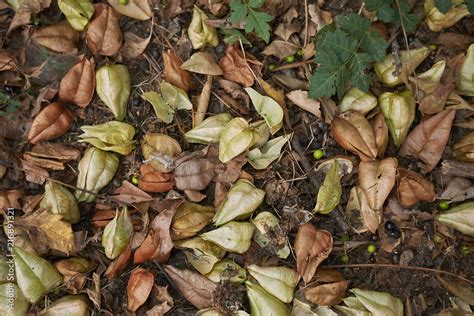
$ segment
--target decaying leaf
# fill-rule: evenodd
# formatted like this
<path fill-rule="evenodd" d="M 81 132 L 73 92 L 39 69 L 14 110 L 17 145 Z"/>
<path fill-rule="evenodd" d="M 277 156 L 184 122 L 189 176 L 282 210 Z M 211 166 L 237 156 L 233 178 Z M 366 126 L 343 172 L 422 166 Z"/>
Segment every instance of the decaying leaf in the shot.
<path fill-rule="evenodd" d="M 280 40 L 273 40 L 262 52 L 262 54 L 268 56 L 274 56 L 282 60 L 287 57 L 293 55 L 298 51 L 299 47 L 299 46 L 289 42 Z"/>
<path fill-rule="evenodd" d="M 90 102 L 93 96 L 95 89 L 95 65 L 93 57 L 89 58 L 91 59 L 83 58 L 71 68 L 61 80 L 59 88 L 59 96 L 62 101 L 73 103 L 81 107 L 87 106 Z"/>
<path fill-rule="evenodd" d="M 190 90 L 195 88 L 196 84 L 193 80 L 190 73 L 186 70 L 181 68 L 182 61 L 178 55 L 170 50 L 163 54 L 163 61 L 164 69 L 163 71 L 167 82 L 186 91 Z"/>
<path fill-rule="evenodd" d="M 394 158 L 387 158 L 383 160 L 371 162 L 361 162 L 359 166 L 359 180 L 360 186 L 368 201 L 370 208 L 374 210 L 380 210 L 395 184 L 397 165 L 397 160 Z"/>
<path fill-rule="evenodd" d="M 281 154 L 281 150 L 283 146 L 287 143 L 292 136 L 291 134 L 284 136 L 280 136 L 269 141 L 264 144 L 260 148 L 256 148 L 248 152 L 248 161 L 256 170 L 266 169 L 271 163 L 279 158 Z"/>
<path fill-rule="evenodd" d="M 212 307 L 214 304 L 214 292 L 217 287 L 217 285 L 204 276 L 189 270 L 181 270 L 169 265 L 165 265 L 163 268 L 183 296 L 198 309 L 202 309 Z"/>
<path fill-rule="evenodd" d="M 111 64 L 100 67 L 96 72 L 96 91 L 100 98 L 109 108 L 118 120 L 121 121 L 125 118 L 129 96 L 130 96 L 130 76 L 126 66 L 119 64 L 112 65 Z"/>
<path fill-rule="evenodd" d="M 437 275 L 437 278 L 440 283 L 454 295 L 462 300 L 469 305 L 474 305 L 474 289 L 471 285 L 466 283 L 459 280 L 455 281 L 447 278 L 442 277 L 439 275 Z"/>
<path fill-rule="evenodd" d="M 45 186 L 45 193 L 40 205 L 42 208 L 46 208 L 54 214 L 60 214 L 64 220 L 73 224 L 78 222 L 80 218 L 80 214 L 78 206 L 76 200 L 74 196 L 71 192 L 61 185 L 52 181 L 48 181 Z"/>
<path fill-rule="evenodd" d="M 245 222 L 238 222 L 232 221 L 218 228 L 202 234 L 200 236 L 205 240 L 210 241 L 216 244 L 227 251 L 241 254 L 245 252 L 250 248 L 254 227 L 252 224 Z"/>
<path fill-rule="evenodd" d="M 174 187 L 175 183 L 172 174 L 168 173 L 164 173 L 157 171 L 149 164 L 142 164 L 140 167 L 140 177 L 139 188 L 147 192 L 153 192 L 157 193 L 168 192 Z"/>
<path fill-rule="evenodd" d="M 106 56 L 112 56 L 117 53 L 122 45 L 122 34 L 119 23 L 119 18 L 115 11 L 109 6 L 105 4 L 95 4 L 95 17 L 87 28 L 86 37 L 86 42 L 88 46 L 94 54 L 98 54 Z"/>
<path fill-rule="evenodd" d="M 331 128 L 334 138 L 341 147 L 358 155 L 362 161 L 369 161 L 374 160 L 377 155 L 377 148 L 374 133 L 368 121 L 360 112 L 354 111 L 347 111 L 337 118 L 334 118 L 331 122 Z"/>
<path fill-rule="evenodd" d="M 10 190 L 6 191 L 1 191 L 0 194 L 0 210 L 6 211 L 8 208 L 21 209 L 21 207 L 18 201 L 22 196 L 24 194 L 19 190 Z"/>
<path fill-rule="evenodd" d="M 419 174 L 413 171 L 402 168 L 398 168 L 397 187 L 398 197 L 402 206 L 406 208 L 412 207 L 414 205 L 420 201 L 434 202 L 436 195 L 434 188 L 434 185 L 429 181 L 424 178 Z"/>
<path fill-rule="evenodd" d="M 171 137 L 165 134 L 155 133 L 149 133 L 144 135 L 142 141 L 141 146 L 142 152 L 146 162 L 152 166 L 156 170 L 160 172 L 165 173 L 173 171 L 174 167 L 174 162 L 173 164 L 174 157 L 178 156 L 182 151 L 181 147 L 177 141 Z"/>
<path fill-rule="evenodd" d="M 221 260 L 227 252 L 215 244 L 200 237 L 195 237 L 193 238 L 184 240 L 176 241 L 175 243 L 175 247 L 183 249 L 187 259 L 192 266 L 203 275 L 211 272 L 215 264 Z"/>
<path fill-rule="evenodd" d="M 208 45 L 213 47 L 217 46 L 219 41 L 216 29 L 205 22 L 210 18 L 198 7 L 194 6 L 192 19 L 190 24 L 188 28 L 188 35 L 194 49 L 196 50 Z"/>
<path fill-rule="evenodd" d="M 311 223 L 307 223 L 300 226 L 296 237 L 294 246 L 297 263 L 297 272 L 303 279 L 305 283 L 310 282 L 316 271 L 320 263 L 328 257 L 332 250 L 333 239 L 331 234 L 328 231 L 316 229 Z"/>
<path fill-rule="evenodd" d="M 377 149 L 377 157 L 382 159 L 385 153 L 385 152 L 388 145 L 388 127 L 385 121 L 384 117 L 382 113 L 378 113 L 375 117 L 372 122 L 371 122 L 374 133 L 375 141 Z"/>
<path fill-rule="evenodd" d="M 50 305 L 44 310 L 38 313 L 38 315 L 45 316 L 73 315 L 78 316 L 85 316 L 90 315 L 90 301 L 84 293 L 79 295 L 68 295 L 60 298 Z"/>
<path fill-rule="evenodd" d="M 340 281 L 319 285 L 315 287 L 305 288 L 304 291 L 304 295 L 307 300 L 314 304 L 329 306 L 332 306 L 340 303 L 345 296 L 347 289 L 349 285 L 349 281 L 344 280 Z"/>
<path fill-rule="evenodd" d="M 132 220 L 126 207 L 123 207 L 121 211 L 117 211 L 113 220 L 108 223 L 104 230 L 102 238 L 102 244 L 104 248 L 106 256 L 111 259 L 114 259 L 120 255 L 125 249 L 127 247 L 132 236 L 133 230 Z"/>
<path fill-rule="evenodd" d="M 253 58 L 247 53 L 245 57 L 238 47 L 234 45 L 230 45 L 227 49 L 225 54 L 220 61 L 219 64 L 224 73 L 224 78 L 231 81 L 242 84 L 243 86 L 248 87 L 252 86 L 255 80 L 255 76 L 259 75 L 261 67 L 260 64 L 255 64 L 254 62 L 255 58 Z M 251 61 L 252 65 L 248 62 Z"/>
<path fill-rule="evenodd" d="M 222 70 L 217 64 L 214 60 L 211 54 L 203 52 L 198 52 L 193 54 L 190 58 L 181 65 L 181 68 L 191 72 L 203 74 L 208 75 L 214 75 L 216 76 L 224 74 Z"/>
<path fill-rule="evenodd" d="M 455 207 L 447 211 L 441 213 L 436 216 L 436 220 L 461 232 L 465 234 L 470 236 L 474 236 L 474 202 L 466 202 Z"/>
<path fill-rule="evenodd" d="M 62 53 L 71 53 L 77 51 L 77 45 L 79 41 L 79 34 L 66 22 L 40 28 L 33 33 L 32 37 L 35 42 L 55 52 Z"/>
<path fill-rule="evenodd" d="M 317 202 L 313 212 L 318 212 L 323 214 L 327 214 L 336 208 L 340 201 L 342 193 L 342 187 L 340 179 L 339 170 L 339 164 L 337 160 L 333 159 L 330 167 L 325 177 L 322 185 L 319 189 L 317 196 Z"/>
<path fill-rule="evenodd" d="M 216 283 L 227 280 L 231 282 L 240 284 L 246 281 L 247 275 L 246 270 L 233 261 L 224 259 L 215 264 L 211 272 L 206 275 L 207 278 Z"/>
<path fill-rule="evenodd" d="M 127 287 L 128 311 L 135 312 L 140 306 L 144 304 L 151 292 L 154 284 L 154 277 L 153 273 L 142 268 L 135 268 L 131 273 L 128 283 Z"/>
<path fill-rule="evenodd" d="M 149 36 L 145 38 L 140 37 L 135 34 L 131 32 L 125 32 L 123 35 L 123 44 L 119 51 L 120 55 L 126 59 L 134 59 L 140 57 L 144 52 L 148 46 L 152 38 L 153 32 L 150 32 Z"/>
<path fill-rule="evenodd" d="M 292 102 L 304 110 L 309 112 L 318 118 L 321 118 L 320 103 L 318 100 L 312 99 L 308 97 L 308 91 L 298 90 L 294 90 L 286 94 L 286 97 Z"/>
<path fill-rule="evenodd" d="M 151 18 L 153 14 L 149 0 L 129 0 L 124 5 L 123 1 L 117 0 L 108 0 L 108 2 L 115 10 L 121 14 L 135 19 L 142 20 L 147 20 Z"/>
<path fill-rule="evenodd" d="M 79 31 L 83 31 L 89 22 L 90 19 L 93 15 L 95 10 L 94 6 L 90 0 L 58 0 L 58 6 L 65 16 L 68 21 L 75 30 Z"/>
<path fill-rule="evenodd" d="M 411 156 L 419 159 L 426 164 L 424 167 L 427 171 L 431 171 L 437 164 L 441 158 L 445 147 L 449 139 L 452 123 L 455 116 L 456 110 L 445 110 L 423 121 L 413 129 L 407 137 L 401 148 L 400 153 L 401 156 Z"/>
<path fill-rule="evenodd" d="M 67 132 L 72 125 L 74 117 L 72 113 L 60 102 L 54 102 L 45 107 L 38 113 L 33 122 L 28 135 L 28 141 L 33 144 L 35 144 L 41 141 L 49 140 L 62 135 Z"/>
<path fill-rule="evenodd" d="M 22 1 L 16 10 L 15 15 L 13 19 L 10 24 L 7 34 L 10 34 L 12 30 L 16 29 L 18 27 L 29 24 L 31 20 L 32 15 L 38 14 L 38 13 L 47 8 L 51 5 L 52 0 L 31 0 L 29 1 Z"/>
<path fill-rule="evenodd" d="M 254 224 L 255 228 L 253 239 L 259 246 L 283 259 L 285 259 L 289 256 L 290 252 L 289 244 L 287 235 L 283 231 L 280 225 L 280 220 L 274 215 L 267 211 L 263 211 L 265 212 L 261 212 L 250 221 Z"/>
<path fill-rule="evenodd" d="M 474 162 L 474 132 L 471 132 L 462 138 L 455 144 L 453 148 L 454 150 L 454 155 L 455 159 L 468 162 Z"/>
<path fill-rule="evenodd" d="M 197 234 L 200 230 L 210 223 L 215 214 L 214 208 L 210 206 L 205 206 L 195 203 L 185 202 L 179 206 L 173 219 L 171 226 L 171 238 L 174 240 L 179 240 L 192 237 Z"/>
<path fill-rule="evenodd" d="M 69 292 L 75 294 L 79 293 L 83 288 L 87 281 L 86 274 L 92 270 L 96 266 L 94 261 L 79 257 L 70 257 L 72 258 L 63 259 L 53 264 L 58 271 L 63 277 L 63 282 Z"/>

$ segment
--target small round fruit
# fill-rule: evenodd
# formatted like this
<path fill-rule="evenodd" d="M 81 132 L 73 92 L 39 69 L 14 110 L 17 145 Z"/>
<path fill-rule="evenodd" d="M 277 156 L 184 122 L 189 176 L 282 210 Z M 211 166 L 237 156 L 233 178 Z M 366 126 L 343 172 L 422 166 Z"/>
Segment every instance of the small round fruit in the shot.
<path fill-rule="evenodd" d="M 274 64 L 270 64 L 268 67 L 268 69 L 271 71 L 273 71 L 278 67 Z"/>
<path fill-rule="evenodd" d="M 128 0 L 119 0 L 119 3 L 122 5 L 127 5 L 128 4 Z"/>
<path fill-rule="evenodd" d="M 442 210 L 446 210 L 450 208 L 448 207 L 450 207 L 448 202 L 443 200 L 439 202 L 438 207 L 438 208 Z"/>
<path fill-rule="evenodd" d="M 389 232 L 389 234 L 390 237 L 397 239 L 401 237 L 401 233 L 400 230 L 396 229 L 395 229 Z"/>
<path fill-rule="evenodd" d="M 470 247 L 467 245 L 465 244 L 461 246 L 461 249 L 464 255 L 469 255 L 471 251 L 470 252 Z"/>
<path fill-rule="evenodd" d="M 347 255 L 343 255 L 340 257 L 340 261 L 345 264 L 347 264 L 349 261 L 349 256 Z"/>
<path fill-rule="evenodd" d="M 387 231 L 391 231 L 397 229 L 397 227 L 395 223 L 391 221 L 387 221 L 385 224 L 385 228 Z"/>
<path fill-rule="evenodd" d="M 295 56 L 293 55 L 289 55 L 291 56 L 287 56 L 285 59 L 287 63 L 293 63 L 295 60 Z"/>
<path fill-rule="evenodd" d="M 300 57 L 304 55 L 304 53 L 303 49 L 299 48 L 301 49 L 298 49 L 297 53 L 298 57 L 299 55 Z"/>
<path fill-rule="evenodd" d="M 137 176 L 133 176 L 131 179 L 131 181 L 134 185 L 138 185 L 139 183 L 139 178 Z"/>
<path fill-rule="evenodd" d="M 369 244 L 367 248 L 367 252 L 371 254 L 375 253 L 376 249 L 376 245 L 372 244 Z"/>
<path fill-rule="evenodd" d="M 318 149 L 313 152 L 313 158 L 317 160 L 319 160 L 324 157 L 324 151 L 322 149 Z"/>
<path fill-rule="evenodd" d="M 340 240 L 343 241 L 350 241 L 351 240 L 350 236 L 346 235 L 342 235 L 344 236 L 341 236 Z"/>

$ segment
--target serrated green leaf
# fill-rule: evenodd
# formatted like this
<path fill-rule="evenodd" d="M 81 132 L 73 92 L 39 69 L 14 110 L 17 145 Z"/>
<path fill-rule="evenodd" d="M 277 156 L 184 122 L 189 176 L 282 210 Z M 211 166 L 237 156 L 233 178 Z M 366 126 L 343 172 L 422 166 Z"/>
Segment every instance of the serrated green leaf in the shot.
<path fill-rule="evenodd" d="M 308 93 L 309 97 L 317 99 L 322 96 L 327 96 L 329 97 L 335 94 L 336 90 L 335 84 L 336 80 L 336 74 L 327 72 L 321 67 L 315 71 L 310 80 L 310 88 Z"/>
<path fill-rule="evenodd" d="M 223 41 L 227 44 L 232 44 L 240 41 L 244 44 L 252 46 L 250 42 L 239 30 L 231 28 L 221 28 L 219 29 L 222 35 L 224 35 Z"/>
<path fill-rule="evenodd" d="M 453 5 L 452 0 L 435 0 L 436 7 L 443 13 L 446 14 L 452 6 Z"/>
<path fill-rule="evenodd" d="M 404 24 L 402 24 L 406 31 L 410 33 L 414 31 L 420 19 L 416 14 L 410 13 L 412 11 L 412 7 L 407 3 L 403 1 L 399 1 L 399 13 L 398 20 L 400 15 L 401 15 L 403 23 Z"/>
<path fill-rule="evenodd" d="M 269 23 L 274 18 L 268 14 L 264 12 L 260 12 L 255 10 L 261 7 L 264 1 L 262 0 L 252 0 L 247 3 L 239 0 L 234 0 L 230 2 L 231 14 L 231 22 L 235 24 L 244 21 L 246 22 L 245 29 L 246 33 L 254 32 L 268 44 L 270 37 L 270 27 Z"/>

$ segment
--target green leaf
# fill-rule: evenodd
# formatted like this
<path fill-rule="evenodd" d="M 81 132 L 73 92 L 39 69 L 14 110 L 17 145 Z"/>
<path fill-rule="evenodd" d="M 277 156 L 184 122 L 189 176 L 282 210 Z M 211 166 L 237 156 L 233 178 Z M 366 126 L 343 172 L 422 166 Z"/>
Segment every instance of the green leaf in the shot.
<path fill-rule="evenodd" d="M 267 124 L 271 130 L 277 127 L 282 124 L 283 118 L 283 111 L 280 105 L 273 99 L 267 96 L 262 95 L 252 88 L 245 88 L 245 90 L 249 95 L 256 110 L 265 120 Z"/>
<path fill-rule="evenodd" d="M 5 316 L 9 316 L 26 315 L 29 307 L 29 303 L 24 296 L 21 291 L 19 287 L 14 283 L 4 283 L 0 285 L 0 315 Z M 10 303 L 13 301 L 13 304 Z"/>
<path fill-rule="evenodd" d="M 121 211 L 117 211 L 113 220 L 108 223 L 104 230 L 102 238 L 102 244 L 104 248 L 106 256 L 110 259 L 114 259 L 120 255 L 125 249 L 127 247 L 133 233 L 133 226 L 131 218 L 126 207 L 124 207 Z"/>
<path fill-rule="evenodd" d="M 122 122 L 125 117 L 131 88 L 130 83 L 130 76 L 127 67 L 120 64 L 114 65 L 106 65 L 99 68 L 96 72 L 96 91 L 100 98 L 109 108 L 118 120 Z"/>
<path fill-rule="evenodd" d="M 77 31 L 83 31 L 89 22 L 95 11 L 95 7 L 90 0 L 58 0 L 58 6 L 72 27 Z"/>
<path fill-rule="evenodd" d="M 435 0 L 435 4 L 438 9 L 443 13 L 446 14 L 452 6 L 453 5 L 452 0 Z"/>
<path fill-rule="evenodd" d="M 251 0 L 248 2 L 244 2 L 240 0 L 232 0 L 230 4 L 231 14 L 230 20 L 234 24 L 245 21 L 245 29 L 246 33 L 254 32 L 268 44 L 270 37 L 270 27 L 269 23 L 273 18 L 268 14 L 264 12 L 260 12 L 255 10 L 260 8 L 263 4 L 265 0 Z"/>
<path fill-rule="evenodd" d="M 414 31 L 420 19 L 416 14 L 410 13 L 412 9 L 412 7 L 407 3 L 403 1 L 400 1 L 399 6 L 399 11 L 402 18 L 403 23 L 403 27 L 407 30 L 406 31 L 410 33 Z"/>
<path fill-rule="evenodd" d="M 339 204 L 342 192 L 342 188 L 339 175 L 339 170 L 338 160 L 334 159 L 330 168 L 325 177 L 324 181 L 322 185 L 319 189 L 317 197 L 317 202 L 314 211 L 324 214 L 328 214 L 330 212 Z"/>
<path fill-rule="evenodd" d="M 464 1 L 465 3 L 468 7 L 469 12 L 472 14 L 474 14 L 474 0 L 466 0 Z"/>
<path fill-rule="evenodd" d="M 220 28 L 219 30 L 224 37 L 223 39 L 224 43 L 228 44 L 232 44 L 240 41 L 244 44 L 252 46 L 250 42 L 239 30 L 231 28 Z"/>

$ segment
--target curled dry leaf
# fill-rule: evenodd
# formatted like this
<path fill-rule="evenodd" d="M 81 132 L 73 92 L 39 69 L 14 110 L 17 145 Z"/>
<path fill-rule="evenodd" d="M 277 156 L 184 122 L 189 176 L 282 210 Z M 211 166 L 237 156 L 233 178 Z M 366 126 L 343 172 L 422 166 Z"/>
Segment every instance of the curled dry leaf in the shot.
<path fill-rule="evenodd" d="M 167 262 L 173 246 L 173 242 L 170 235 L 170 228 L 172 220 L 177 208 L 183 201 L 180 199 L 168 199 L 159 203 L 158 207 L 161 212 L 151 221 L 149 234 L 140 246 L 135 252 L 134 257 L 134 264 L 139 264 L 149 260 L 155 260 L 160 263 Z"/>
<path fill-rule="evenodd" d="M 307 300 L 314 304 L 329 306 L 332 306 L 340 303 L 345 296 L 350 281 L 345 280 L 337 282 L 319 285 L 315 287 L 304 288 L 304 295 Z"/>
<path fill-rule="evenodd" d="M 316 229 L 311 223 L 307 223 L 300 226 L 296 237 L 294 246 L 297 263 L 297 271 L 306 283 L 310 282 L 316 271 L 320 263 L 328 257 L 332 250 L 333 240 L 332 234 L 325 230 Z"/>
<path fill-rule="evenodd" d="M 246 270 L 233 261 L 228 259 L 224 259 L 215 264 L 211 272 L 206 275 L 207 278 L 216 283 L 227 280 L 231 282 L 240 284 L 244 282 L 247 278 L 247 274 Z"/>
<path fill-rule="evenodd" d="M 209 160 L 205 158 L 193 157 L 188 159 L 178 160 L 175 172 L 176 187 L 181 190 L 201 190 L 205 189 L 218 173 L 223 171 L 225 167 L 220 161 Z"/>
<path fill-rule="evenodd" d="M 249 95 L 253 105 L 256 110 L 265 120 L 272 133 L 275 133 L 282 124 L 284 114 L 281 105 L 273 99 L 269 97 L 262 95 L 252 88 L 245 88 L 245 90 Z"/>
<path fill-rule="evenodd" d="M 127 181 L 123 181 L 122 185 L 114 191 L 113 197 L 115 200 L 123 202 L 123 203 L 136 204 L 153 201 L 153 197 L 138 188 L 134 185 Z"/>
<path fill-rule="evenodd" d="M 387 158 L 381 161 L 365 162 L 361 162 L 359 166 L 359 180 L 360 186 L 368 201 L 370 208 L 374 210 L 380 210 L 395 184 L 396 173 L 398 161 L 394 158 Z"/>
<path fill-rule="evenodd" d="M 123 44 L 120 50 L 120 55 L 127 59 L 133 59 L 137 58 L 144 53 L 152 38 L 153 32 L 150 32 L 150 35 L 146 38 L 142 38 L 131 32 L 125 32 L 123 35 Z"/>
<path fill-rule="evenodd" d="M 181 68 L 187 70 L 191 72 L 203 74 L 208 75 L 222 75 L 223 73 L 222 69 L 217 64 L 211 54 L 203 52 L 198 52 L 193 54 L 190 58 L 181 65 Z"/>
<path fill-rule="evenodd" d="M 202 121 L 201 123 L 190 130 L 184 135 L 186 140 L 191 143 L 198 143 L 203 144 L 216 143 L 218 142 L 226 124 L 233 118 L 229 113 L 222 113 L 215 115 L 211 116 Z"/>
<path fill-rule="evenodd" d="M 42 109 L 34 119 L 28 135 L 28 141 L 33 144 L 35 144 L 41 141 L 49 140 L 62 135 L 72 126 L 74 116 L 61 102 L 54 102 Z"/>
<path fill-rule="evenodd" d="M 286 94 L 286 97 L 292 102 L 304 110 L 309 112 L 318 118 L 321 118 L 320 103 L 318 100 L 312 99 L 308 97 L 308 91 L 299 90 L 295 90 Z"/>
<path fill-rule="evenodd" d="M 432 202 L 435 200 L 436 194 L 434 189 L 434 185 L 429 181 L 425 179 L 419 174 L 413 171 L 402 168 L 398 169 L 397 185 L 398 197 L 400 202 L 403 207 L 408 208 L 413 206 L 419 201 L 423 201 Z"/>
<path fill-rule="evenodd" d="M 438 84 L 432 93 L 427 95 L 421 99 L 419 107 L 420 111 L 425 114 L 435 114 L 444 110 L 446 102 L 456 86 L 452 83 L 448 83 L 446 84 Z"/>
<path fill-rule="evenodd" d="M 370 161 L 375 159 L 377 155 L 377 148 L 374 133 L 370 124 L 364 116 L 360 112 L 354 111 L 347 111 L 337 118 L 334 118 L 331 122 L 331 129 L 335 139 L 341 147 L 358 155 L 362 161 Z"/>
<path fill-rule="evenodd" d="M 106 56 L 113 56 L 118 52 L 122 44 L 122 35 L 119 23 L 119 17 L 111 7 L 105 4 L 96 4 L 95 7 L 96 12 L 95 17 L 87 28 L 86 37 L 86 42 L 88 46 L 94 54 L 98 54 Z"/>
<path fill-rule="evenodd" d="M 165 265 L 163 268 L 183 296 L 198 309 L 202 309 L 212 307 L 214 304 L 214 292 L 217 287 L 217 285 L 204 276 L 189 270 L 181 270 L 169 265 Z"/>
<path fill-rule="evenodd" d="M 124 251 L 108 266 L 106 271 L 105 272 L 105 276 L 110 279 L 113 279 L 119 277 L 125 270 L 131 261 L 132 257 L 132 251 L 131 242 Z"/>
<path fill-rule="evenodd" d="M 49 175 L 48 171 L 36 165 L 31 162 L 21 159 L 20 158 L 21 163 L 21 167 L 24 169 L 25 177 L 28 182 L 30 182 L 38 184 L 43 184 L 49 176 Z"/>
<path fill-rule="evenodd" d="M 79 135 L 79 142 L 86 142 L 102 150 L 115 152 L 124 155 L 128 155 L 134 149 L 135 145 L 133 139 L 135 132 L 135 128 L 131 125 L 127 123 L 115 121 L 110 121 L 105 123 L 94 125 L 85 125 L 81 126 L 81 130 L 85 133 Z"/>
<path fill-rule="evenodd" d="M 81 107 L 87 106 L 90 102 L 93 96 L 95 89 L 95 65 L 93 57 L 89 58 L 91 59 L 83 58 L 71 68 L 61 80 L 59 88 L 59 96 L 62 101 L 73 103 Z"/>
<path fill-rule="evenodd" d="M 108 0 L 108 2 L 115 10 L 121 14 L 135 19 L 142 20 L 146 20 L 150 19 L 153 15 L 152 9 L 149 0 L 128 0 L 126 4 L 123 4 L 123 1 L 119 0 Z"/>
<path fill-rule="evenodd" d="M 369 112 L 377 106 L 377 98 L 369 92 L 362 91 L 355 87 L 353 87 L 346 93 L 339 104 L 339 108 L 340 112 L 345 112 L 349 110 L 354 110 L 358 111 L 364 115 L 368 114 Z"/>
<path fill-rule="evenodd" d="M 192 78 L 190 72 L 180 67 L 183 63 L 179 56 L 173 51 L 169 50 L 168 52 L 162 54 L 162 58 L 163 56 L 164 73 L 166 81 L 175 86 L 187 91 L 194 89 L 196 87 L 196 83 Z"/>
<path fill-rule="evenodd" d="M 73 28 L 78 31 L 83 31 L 89 22 L 89 20 L 93 15 L 95 10 L 94 6 L 90 0 L 58 0 L 58 7 L 66 17 L 68 21 Z"/>
<path fill-rule="evenodd" d="M 260 64 L 256 63 L 254 58 L 247 53 L 245 57 L 238 47 L 234 45 L 230 45 L 227 49 L 225 54 L 220 61 L 219 64 L 222 69 L 224 73 L 224 78 L 231 81 L 239 83 L 246 87 L 250 87 L 254 84 L 255 76 L 259 76 L 261 68 Z M 251 67 L 249 61 L 253 62 Z"/>
<path fill-rule="evenodd" d="M 474 163 L 474 132 L 471 132 L 462 138 L 455 144 L 453 148 L 454 150 L 454 158 L 462 161 Z"/>
<path fill-rule="evenodd" d="M 55 25 L 43 27 L 35 31 L 32 36 L 33 40 L 38 44 L 59 53 L 71 53 L 77 51 L 77 45 L 79 41 L 79 34 L 67 23 L 60 23 Z"/>
<path fill-rule="evenodd" d="M 175 183 L 172 174 L 164 173 L 157 171 L 152 167 L 148 164 L 142 164 L 140 167 L 140 177 L 139 188 L 147 192 L 161 193 L 170 191 L 174 187 Z"/>
<path fill-rule="evenodd" d="M 135 313 L 137 309 L 145 303 L 153 288 L 154 282 L 154 277 L 153 273 L 142 268 L 135 268 L 131 273 L 130 278 L 128 282 L 127 288 L 128 310 Z"/>
<path fill-rule="evenodd" d="M 371 122 L 374 133 L 375 141 L 377 149 L 377 157 L 382 159 L 385 153 L 385 152 L 388 145 L 388 127 L 385 121 L 384 117 L 382 113 L 378 113 L 375 117 L 372 122 Z"/>
<path fill-rule="evenodd" d="M 419 159 L 426 164 L 424 167 L 427 171 L 431 171 L 437 164 L 441 158 L 445 147 L 449 139 L 452 123 L 455 116 L 456 110 L 445 110 L 423 121 L 413 129 L 406 139 L 401 148 L 400 153 L 401 156 L 411 156 Z"/>

